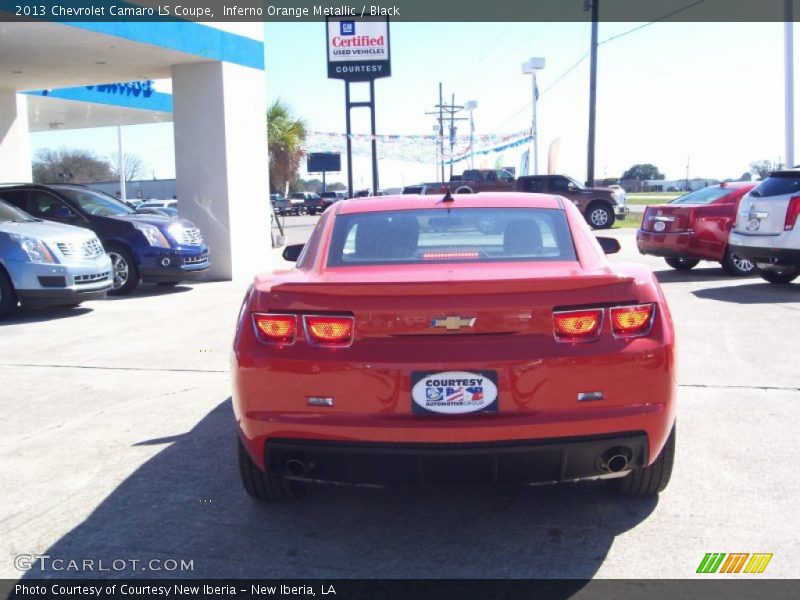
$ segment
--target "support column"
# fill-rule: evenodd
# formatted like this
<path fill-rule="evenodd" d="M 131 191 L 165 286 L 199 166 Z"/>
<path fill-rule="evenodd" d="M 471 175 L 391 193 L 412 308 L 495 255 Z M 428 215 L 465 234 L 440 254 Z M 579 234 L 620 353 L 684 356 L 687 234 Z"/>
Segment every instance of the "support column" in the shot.
<path fill-rule="evenodd" d="M 0 90 L 0 183 L 21 182 L 32 182 L 32 174 L 27 106 L 27 97 L 12 90 Z"/>
<path fill-rule="evenodd" d="M 208 278 L 219 280 L 250 280 L 257 273 L 272 268 L 266 124 L 266 91 L 263 71 L 221 62 L 206 62 L 172 66 L 173 106 L 177 192 L 181 214 L 195 223 L 201 230 L 211 250 L 211 265 Z"/>

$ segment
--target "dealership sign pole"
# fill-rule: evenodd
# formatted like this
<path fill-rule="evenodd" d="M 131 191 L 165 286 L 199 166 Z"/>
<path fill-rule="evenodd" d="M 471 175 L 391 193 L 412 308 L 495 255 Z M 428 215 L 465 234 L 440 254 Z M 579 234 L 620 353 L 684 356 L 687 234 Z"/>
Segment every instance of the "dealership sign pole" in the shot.
<path fill-rule="evenodd" d="M 328 78 L 345 80 L 347 172 L 348 170 L 348 194 L 353 197 L 352 138 L 350 112 L 352 108 L 365 107 L 371 109 L 372 186 L 373 196 L 378 194 L 378 175 L 374 80 L 378 78 L 391 76 L 391 66 L 389 46 L 389 25 L 388 18 L 365 18 L 361 19 L 334 17 L 328 17 L 326 21 L 326 27 Z M 369 82 L 369 102 L 351 102 L 350 84 L 354 82 Z"/>

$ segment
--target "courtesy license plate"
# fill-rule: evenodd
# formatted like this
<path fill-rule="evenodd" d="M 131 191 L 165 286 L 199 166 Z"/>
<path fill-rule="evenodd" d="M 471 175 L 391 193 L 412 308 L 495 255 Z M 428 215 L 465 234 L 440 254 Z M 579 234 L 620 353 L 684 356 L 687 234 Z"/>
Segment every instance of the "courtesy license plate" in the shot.
<path fill-rule="evenodd" d="M 450 415 L 480 413 L 496 413 L 498 409 L 497 371 L 447 371 L 443 372 L 427 371 L 414 371 L 412 375 L 412 413 L 417 414 L 437 414 Z"/>

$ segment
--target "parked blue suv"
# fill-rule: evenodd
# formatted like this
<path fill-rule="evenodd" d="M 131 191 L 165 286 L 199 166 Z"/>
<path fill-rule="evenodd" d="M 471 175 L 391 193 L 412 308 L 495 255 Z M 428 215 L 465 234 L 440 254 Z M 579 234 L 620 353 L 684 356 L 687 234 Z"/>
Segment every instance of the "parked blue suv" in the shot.
<path fill-rule="evenodd" d="M 110 295 L 123 295 L 132 292 L 140 282 L 173 285 L 196 277 L 210 265 L 208 249 L 199 230 L 190 222 L 184 219 L 138 213 L 122 202 L 106 194 L 78 185 L 56 185 L 23 184 L 0 186 L 0 193 L 5 201 L 38 218 L 91 229 L 101 241 L 112 262 L 114 282 Z"/>

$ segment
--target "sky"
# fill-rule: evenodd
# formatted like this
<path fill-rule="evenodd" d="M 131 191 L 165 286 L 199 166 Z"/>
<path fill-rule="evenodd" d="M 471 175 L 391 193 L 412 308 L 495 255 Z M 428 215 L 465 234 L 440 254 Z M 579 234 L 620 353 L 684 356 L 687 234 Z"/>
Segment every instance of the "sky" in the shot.
<path fill-rule="evenodd" d="M 618 177 L 635 163 L 654 163 L 669 180 L 688 177 L 739 178 L 752 161 L 784 157 L 784 74 L 783 23 L 657 23 L 648 25 L 641 23 L 599 23 L 599 37 L 595 177 Z M 540 96 L 537 104 L 540 172 L 547 169 L 548 146 L 557 138 L 560 142 L 556 171 L 585 181 L 587 157 L 589 57 L 590 25 L 586 23 L 391 23 L 392 77 L 375 81 L 377 134 L 430 134 L 437 120 L 427 114 L 438 101 L 438 86 L 441 81 L 447 101 L 453 93 L 457 104 L 476 99 L 475 134 L 509 134 L 531 127 L 531 77 L 521 73 L 521 64 L 531 56 L 545 57 L 547 66 L 537 74 Z M 265 83 L 269 102 L 280 97 L 305 121 L 311 132 L 345 132 L 344 82 L 326 78 L 324 23 L 267 23 L 265 27 Z M 126 151 L 140 155 L 147 165 L 146 177 L 175 177 L 171 123 L 125 127 Z M 106 157 L 117 153 L 115 128 L 31 133 L 32 149 L 70 147 L 87 149 Z M 379 178 L 382 189 L 439 179 L 435 161 L 419 162 L 411 155 L 400 159 L 382 159 L 379 143 Z M 367 142 L 358 142 L 353 162 L 355 188 L 369 187 L 372 179 Z M 476 158 L 476 166 L 518 166 L 522 148 Z M 369 133 L 369 118 L 367 109 L 353 110 L 353 133 Z M 366 84 L 353 85 L 354 99 L 366 98 Z M 328 175 L 328 182 L 347 180 L 344 173 Z M 469 133 L 466 121 L 459 126 L 459 135 Z M 460 162 L 453 168 L 456 174 L 469 165 Z"/>

